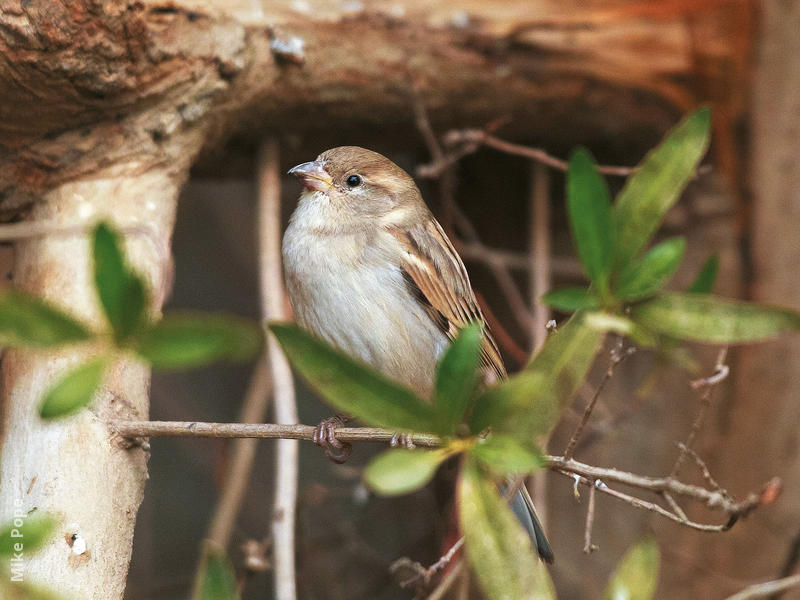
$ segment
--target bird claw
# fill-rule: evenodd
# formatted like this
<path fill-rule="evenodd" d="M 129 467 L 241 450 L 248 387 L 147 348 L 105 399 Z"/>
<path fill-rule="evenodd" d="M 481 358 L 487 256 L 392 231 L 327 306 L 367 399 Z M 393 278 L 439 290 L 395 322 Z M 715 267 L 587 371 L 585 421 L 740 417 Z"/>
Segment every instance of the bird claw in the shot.
<path fill-rule="evenodd" d="M 413 441 L 411 434 L 407 433 L 395 433 L 392 437 L 390 441 L 390 446 L 394 448 L 403 448 L 411 450 L 417 448 Z"/>
<path fill-rule="evenodd" d="M 352 453 L 352 444 L 338 440 L 335 434 L 336 429 L 345 425 L 347 418 L 341 415 L 337 415 L 324 419 L 315 429 L 312 440 L 315 444 L 323 449 L 325 455 L 328 459 L 337 464 L 344 464 Z"/>

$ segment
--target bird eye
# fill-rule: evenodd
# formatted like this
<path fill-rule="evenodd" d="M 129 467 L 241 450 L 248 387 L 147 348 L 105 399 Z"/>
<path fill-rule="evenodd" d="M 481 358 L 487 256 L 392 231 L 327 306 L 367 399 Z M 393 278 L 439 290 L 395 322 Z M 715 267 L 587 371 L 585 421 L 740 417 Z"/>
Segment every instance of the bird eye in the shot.
<path fill-rule="evenodd" d="M 362 179 L 358 174 L 354 174 L 347 177 L 346 182 L 347 185 L 352 188 L 358 187 L 362 183 Z"/>

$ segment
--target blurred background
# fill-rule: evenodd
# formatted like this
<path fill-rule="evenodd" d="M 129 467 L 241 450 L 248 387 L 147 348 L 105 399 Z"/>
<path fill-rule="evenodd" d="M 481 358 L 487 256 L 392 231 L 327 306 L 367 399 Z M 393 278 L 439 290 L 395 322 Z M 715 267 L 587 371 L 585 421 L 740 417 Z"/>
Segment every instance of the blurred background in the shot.
<path fill-rule="evenodd" d="M 492 136 L 565 159 L 576 146 L 588 147 L 602 165 L 634 166 L 682 116 L 703 103 L 713 107 L 712 146 L 701 170 L 669 217 L 661 234 L 688 236 L 687 259 L 672 286 L 684 288 L 711 254 L 719 253 L 721 266 L 715 293 L 800 308 L 797 262 L 800 257 L 800 176 L 797 167 L 800 133 L 800 3 L 775 0 L 572 0 L 396 2 L 294 0 L 269 3 L 221 0 L 157 5 L 164 23 L 175 14 L 239 22 L 249 34 L 247 52 L 271 52 L 278 71 L 270 81 L 245 80 L 238 93 L 253 91 L 245 109 L 216 108 L 224 114 L 197 158 L 182 193 L 173 241 L 175 276 L 168 307 L 228 311 L 260 318 L 256 219 L 258 151 L 267 138 L 279 143 L 281 173 L 333 146 L 360 145 L 384 153 L 415 177 L 430 207 L 455 240 L 498 337 L 510 371 L 516 371 L 541 338 L 547 318 L 564 318 L 537 308 L 536 298 L 550 287 L 582 282 L 565 221 L 563 172 L 490 145 L 477 144 L 436 177 L 422 177 L 418 168 L 432 162 L 431 132 L 446 152 L 464 148 L 447 132 L 491 128 Z M 576 502 L 570 480 L 551 472 L 535 479 L 536 494 L 557 559 L 551 570 L 560 599 L 597 598 L 626 548 L 646 534 L 656 535 L 663 555 L 658 598 L 724 598 L 751 583 L 796 573 L 800 559 L 800 343 L 795 339 L 730 350 L 731 375 L 718 389 L 695 447 L 721 485 L 740 498 L 778 475 L 783 481 L 783 495 L 725 533 L 700 533 L 598 494 L 593 554 L 582 553 L 586 501 Z M 361 485 L 361 468 L 380 447 L 361 443 L 345 465 L 333 465 L 312 443 L 301 443 L 297 557 L 301 599 L 410 599 L 390 576 L 389 565 L 402 555 L 428 565 L 440 556 L 441 525 L 430 489 L 397 499 L 376 498 Z M 186 597 L 231 454 L 230 440 L 153 438 L 146 495 L 138 518 L 126 598 L 160 600 Z M 686 372 L 642 350 L 623 363 L 605 390 L 575 457 L 582 462 L 656 476 L 669 472 L 700 403 Z M 151 383 L 152 420 L 236 421 L 253 366 L 217 366 L 185 374 L 156 374 Z M 242 568 L 244 542 L 268 538 L 273 488 L 274 442 L 262 441 L 230 548 L 233 564 Z M 598 380 L 595 376 L 583 389 L 549 443 L 548 451 L 560 454 Z M 299 421 L 314 425 L 333 412 L 298 381 Z M 244 598 L 272 597 L 269 571 L 248 576 Z M 295 207 L 301 187 L 292 177 L 281 176 L 284 224 Z M 715 349 L 692 348 L 705 374 L 714 372 Z M 714 519 L 702 506 L 685 506 L 690 517 Z M 686 481 L 703 482 L 691 463 L 682 470 Z M 607 368 L 609 347 L 597 359 L 596 376 Z M 611 190 L 617 192 L 625 179 L 609 175 Z"/>

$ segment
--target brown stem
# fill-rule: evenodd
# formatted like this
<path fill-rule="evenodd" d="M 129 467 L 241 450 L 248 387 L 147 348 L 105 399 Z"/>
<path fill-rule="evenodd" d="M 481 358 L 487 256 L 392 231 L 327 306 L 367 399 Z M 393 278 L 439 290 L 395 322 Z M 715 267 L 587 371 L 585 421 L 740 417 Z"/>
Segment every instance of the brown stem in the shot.
<path fill-rule="evenodd" d="M 727 347 L 721 349 L 718 355 L 714 374 L 706 378 L 698 380 L 692 382 L 692 387 L 697 389 L 702 387 L 703 391 L 701 395 L 698 409 L 690 431 L 685 442 L 681 445 L 679 454 L 673 467 L 671 473 L 672 478 L 677 476 L 687 455 L 692 448 L 695 439 L 701 428 L 711 404 L 714 390 L 728 375 L 729 369 L 725 362 L 727 355 Z"/>
<path fill-rule="evenodd" d="M 564 455 L 568 460 L 572 457 L 580 437 L 590 418 L 599 397 L 606 384 L 612 377 L 616 368 L 630 353 L 624 350 L 622 346 L 622 338 L 612 351 L 608 367 L 603 377 L 595 390 L 586 407 L 580 421 L 570 439 L 565 450 Z"/>
<path fill-rule="evenodd" d="M 583 551 L 585 554 L 589 554 L 598 548 L 592 542 L 592 534 L 595 512 L 596 485 L 591 485 L 589 489 L 589 498 L 587 510 L 584 538 L 584 544 Z"/>
<path fill-rule="evenodd" d="M 273 139 L 269 139 L 259 148 L 258 161 L 258 236 L 260 247 L 261 293 L 265 316 L 269 320 L 285 320 L 287 316 L 285 308 L 280 245 L 281 237 L 280 169 L 278 143 Z M 274 574 L 276 600 L 295 600 L 297 596 L 295 569 L 295 538 L 294 534 L 299 464 L 299 447 L 296 441 L 283 439 L 278 442 L 276 451 L 275 492 L 273 507 L 272 528 L 275 569 Z M 274 392 L 274 416 L 277 423 L 292 424 L 298 422 L 293 379 L 289 365 L 274 337 L 269 337 L 267 350 Z"/>

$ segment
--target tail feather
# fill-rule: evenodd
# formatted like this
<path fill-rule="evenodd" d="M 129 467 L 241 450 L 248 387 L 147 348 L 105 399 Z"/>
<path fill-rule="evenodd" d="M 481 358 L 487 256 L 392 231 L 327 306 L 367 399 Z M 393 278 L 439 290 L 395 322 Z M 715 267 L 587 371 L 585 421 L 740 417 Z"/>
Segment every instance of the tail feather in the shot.
<path fill-rule="evenodd" d="M 552 563 L 554 560 L 553 552 L 540 521 L 536 513 L 532 500 L 528 491 L 524 485 L 520 485 L 519 490 L 511 500 L 510 503 L 512 510 L 529 535 L 534 546 L 541 559 L 548 563 Z"/>

